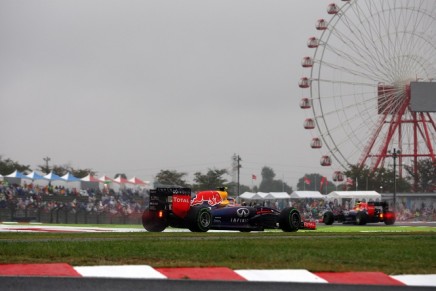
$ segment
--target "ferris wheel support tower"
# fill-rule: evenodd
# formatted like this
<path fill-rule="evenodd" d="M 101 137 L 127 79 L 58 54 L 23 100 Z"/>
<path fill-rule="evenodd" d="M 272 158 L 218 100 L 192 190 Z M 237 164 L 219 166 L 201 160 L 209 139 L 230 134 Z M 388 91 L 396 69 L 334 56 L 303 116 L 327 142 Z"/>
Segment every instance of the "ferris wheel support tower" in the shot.
<path fill-rule="evenodd" d="M 436 126 L 434 121 L 430 112 L 436 112 L 436 83 L 426 82 L 413 82 L 405 87 L 405 98 L 399 106 L 397 111 L 394 106 L 386 106 L 386 102 L 379 102 L 379 113 L 382 113 L 379 123 L 376 127 L 371 138 L 362 153 L 359 164 L 362 167 L 366 164 L 368 159 L 372 159 L 371 169 L 376 169 L 383 166 L 386 158 L 394 157 L 387 146 L 394 143 L 398 144 L 400 153 L 398 154 L 399 164 L 399 175 L 402 176 L 402 162 L 403 158 L 410 158 L 414 173 L 417 174 L 417 166 L 419 158 L 430 158 L 435 165 L 436 163 L 436 157 L 430 132 L 436 132 Z M 402 98 L 394 95 L 399 91 L 393 86 L 378 85 L 378 96 L 379 100 L 391 100 L 390 103 Z M 402 148 L 402 128 L 409 125 L 412 127 L 413 141 L 409 152 L 404 152 Z M 381 145 L 378 150 L 374 148 L 374 144 L 379 135 L 383 126 L 388 126 L 387 132 Z M 419 139 L 423 140 L 424 151 L 419 150 Z M 392 140 L 395 135 L 399 138 L 396 142 Z M 428 112 L 418 111 L 414 110 L 425 110 Z M 392 109 L 388 110 L 387 107 Z"/>

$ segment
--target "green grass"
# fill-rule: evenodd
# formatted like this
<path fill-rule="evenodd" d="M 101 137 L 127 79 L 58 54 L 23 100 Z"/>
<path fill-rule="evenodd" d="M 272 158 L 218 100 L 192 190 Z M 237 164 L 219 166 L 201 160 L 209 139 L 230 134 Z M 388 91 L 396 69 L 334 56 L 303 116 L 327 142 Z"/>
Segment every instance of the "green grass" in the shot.
<path fill-rule="evenodd" d="M 348 225 L 350 226 L 345 225 L 341 225 L 325 226 L 323 225 L 317 226 L 317 230 L 314 232 L 332 232 L 339 233 L 337 232 L 344 233 L 372 233 L 376 232 L 385 233 L 397 233 L 402 232 L 406 233 L 427 232 L 436 232 L 436 227 L 424 226 L 388 226 L 381 224 L 373 224 L 371 225 L 362 226 Z"/>
<path fill-rule="evenodd" d="M 212 232 L 204 233 L 176 232 L 154 233 L 142 232 L 120 233 L 0 233 L 0 263 L 40 263 L 63 262 L 76 266 L 92 265 L 146 264 L 155 267 L 201 267 L 222 266 L 234 269 L 307 269 L 311 271 L 378 271 L 390 274 L 436 274 L 436 229 L 431 227 L 369 226 L 358 227 L 330 226 L 320 226 L 316 231 L 301 231 L 294 233 L 286 233 L 275 231 L 246 233 L 234 232 Z"/>

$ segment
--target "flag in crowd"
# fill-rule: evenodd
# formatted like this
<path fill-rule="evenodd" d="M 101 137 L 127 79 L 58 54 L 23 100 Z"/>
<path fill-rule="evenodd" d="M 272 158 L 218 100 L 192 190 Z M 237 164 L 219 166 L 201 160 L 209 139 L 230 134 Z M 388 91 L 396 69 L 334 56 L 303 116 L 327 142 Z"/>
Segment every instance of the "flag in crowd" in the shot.
<path fill-rule="evenodd" d="M 322 177 L 320 183 L 320 188 L 321 190 L 325 182 L 326 188 L 328 185 L 328 181 L 326 177 Z"/>

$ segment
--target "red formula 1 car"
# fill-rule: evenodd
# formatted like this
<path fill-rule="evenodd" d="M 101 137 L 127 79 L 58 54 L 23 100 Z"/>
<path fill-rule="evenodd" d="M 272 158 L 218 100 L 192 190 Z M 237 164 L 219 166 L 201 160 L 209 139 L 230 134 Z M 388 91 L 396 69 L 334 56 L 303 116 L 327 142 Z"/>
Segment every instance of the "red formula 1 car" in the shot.
<path fill-rule="evenodd" d="M 262 231 L 266 229 L 280 229 L 287 232 L 295 232 L 302 228 L 315 229 L 316 223 L 306 223 L 301 221 L 300 213 L 295 208 L 286 208 L 280 211 L 272 208 L 260 206 L 253 206 L 231 205 L 228 198 L 228 192 L 222 189 L 207 191 L 199 191 L 191 200 L 191 189 L 187 188 L 158 188 L 150 191 L 150 200 L 148 209 L 145 210 L 142 217 L 142 224 L 147 231 L 156 232 L 162 231 L 169 226 L 177 228 L 186 228 L 194 232 L 206 232 L 210 229 L 225 230 L 237 230 L 242 232 L 257 231 Z"/>
<path fill-rule="evenodd" d="M 334 221 L 345 223 L 353 223 L 359 225 L 364 225 L 367 223 L 376 223 L 383 222 L 387 225 L 392 225 L 395 223 L 396 217 L 394 212 L 388 210 L 388 204 L 385 202 L 358 202 L 353 209 L 349 210 L 331 211 L 326 211 L 323 215 L 323 222 L 327 225 L 331 225 Z"/>

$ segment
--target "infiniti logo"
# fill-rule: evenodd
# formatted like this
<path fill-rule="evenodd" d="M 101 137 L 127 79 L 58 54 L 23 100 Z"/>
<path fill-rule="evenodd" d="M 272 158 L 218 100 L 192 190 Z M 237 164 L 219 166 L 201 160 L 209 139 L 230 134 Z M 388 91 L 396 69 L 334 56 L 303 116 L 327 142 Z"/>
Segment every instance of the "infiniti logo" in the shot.
<path fill-rule="evenodd" d="M 248 217 L 249 213 L 249 209 L 245 208 L 240 208 L 236 210 L 237 215 L 240 217 Z"/>

